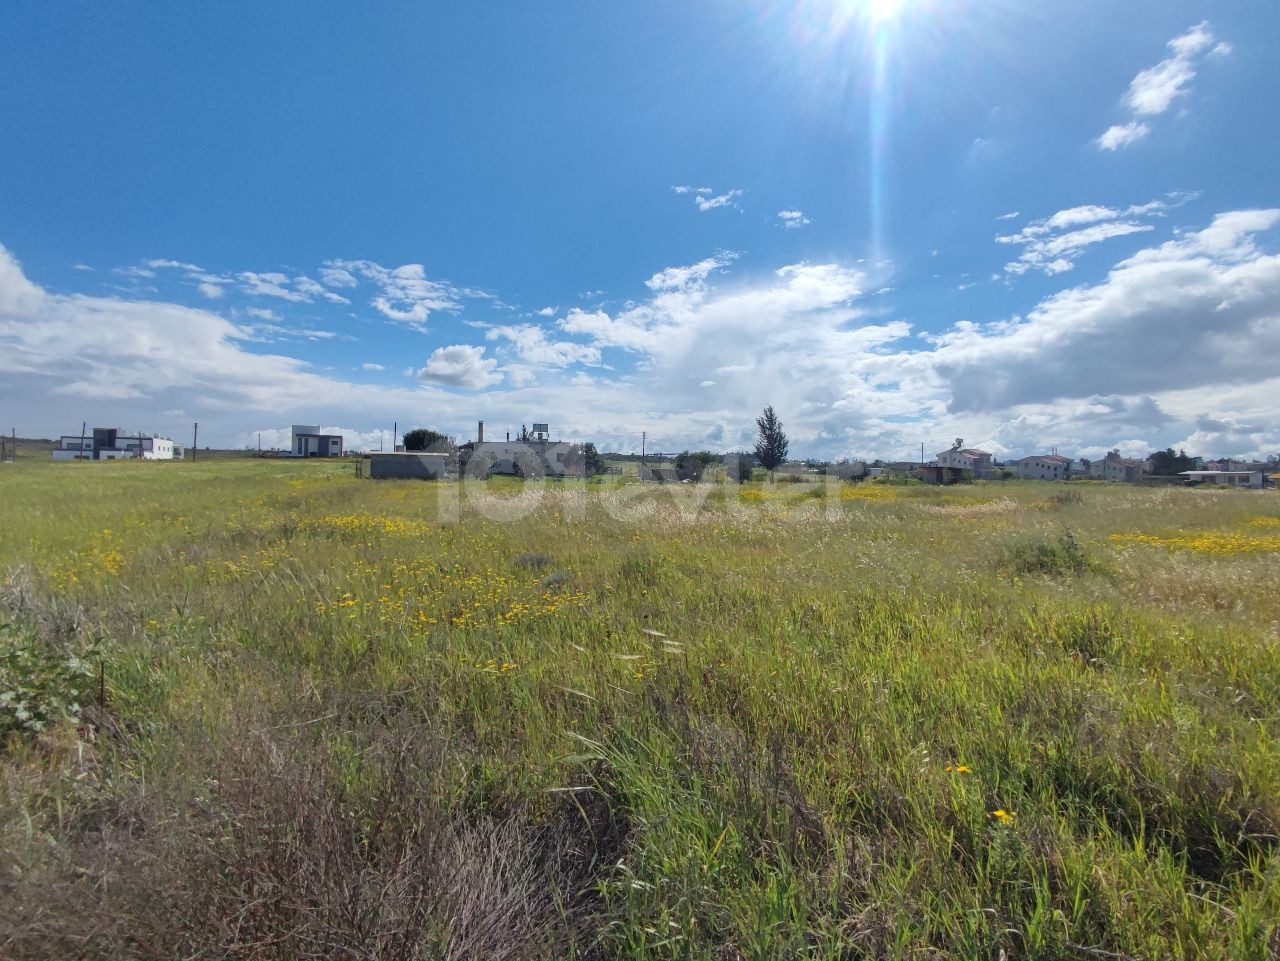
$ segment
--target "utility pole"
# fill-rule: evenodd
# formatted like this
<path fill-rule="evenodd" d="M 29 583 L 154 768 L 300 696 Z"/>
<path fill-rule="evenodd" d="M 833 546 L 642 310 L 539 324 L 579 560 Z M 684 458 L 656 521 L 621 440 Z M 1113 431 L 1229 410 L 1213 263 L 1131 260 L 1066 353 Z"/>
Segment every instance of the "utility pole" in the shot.
<path fill-rule="evenodd" d="M 393 452 L 395 451 L 398 445 L 398 421 L 393 421 Z"/>
<path fill-rule="evenodd" d="M 645 452 L 646 448 L 647 432 L 642 431 L 642 443 L 641 466 L 640 480 L 644 481 L 644 475 L 647 471 L 647 467 L 645 461 Z"/>
<path fill-rule="evenodd" d="M 87 422 L 82 422 L 82 430 L 80 438 L 80 449 L 77 456 L 77 459 L 84 459 L 84 444 L 87 427 Z"/>
<path fill-rule="evenodd" d="M 198 437 L 198 422 L 193 423 L 193 439 L 191 447 L 192 456 L 191 458 L 193 462 L 196 460 L 197 445 Z"/>
<path fill-rule="evenodd" d="M 921 444 L 921 465 L 925 464 L 925 459 L 924 448 L 925 446 L 923 441 Z"/>

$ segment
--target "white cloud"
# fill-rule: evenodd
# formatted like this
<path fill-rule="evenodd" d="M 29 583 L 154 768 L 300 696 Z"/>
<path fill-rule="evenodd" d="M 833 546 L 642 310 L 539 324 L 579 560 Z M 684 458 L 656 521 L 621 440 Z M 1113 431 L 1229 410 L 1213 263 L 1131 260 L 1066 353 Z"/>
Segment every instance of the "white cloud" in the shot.
<path fill-rule="evenodd" d="M 86 416 L 178 433 L 197 419 L 212 443 L 228 443 L 250 424 L 326 423 L 371 434 L 374 425 L 412 419 L 463 437 L 480 417 L 496 431 L 545 415 L 566 438 L 592 440 L 603 449 L 638 449 L 640 430 L 660 449 L 749 447 L 759 407 L 772 402 L 781 413 L 797 453 L 905 457 L 925 439 L 932 453 L 959 435 L 1001 454 L 1022 454 L 1057 446 L 1071 454 L 1096 455 L 1117 444 L 1135 452 L 1185 444 L 1196 454 L 1250 454 L 1280 449 L 1280 418 L 1272 401 L 1280 386 L 1272 359 L 1280 349 L 1280 256 L 1273 252 L 1280 211 L 1237 211 L 1121 259 L 1102 279 L 1048 296 L 1021 316 L 985 322 L 960 321 L 928 334 L 895 315 L 882 316 L 864 291 L 890 278 L 868 283 L 856 263 L 798 263 L 758 275 L 718 256 L 655 273 L 643 297 L 616 309 L 571 308 L 554 327 L 528 324 L 486 329 L 489 346 L 442 345 L 415 374 L 432 387 L 345 382 L 249 338 L 308 336 L 308 331 L 246 327 L 209 312 L 154 301 L 52 294 L 32 283 L 9 256 L 0 252 L 0 401 L 22 428 L 56 434 Z M 1072 246 L 1071 234 L 1154 217 L 1161 207 L 1076 206 L 1028 225 L 1028 240 Z M 624 349 L 631 356 L 585 374 L 566 362 L 565 344 L 599 353 Z"/>
<path fill-rule="evenodd" d="M 425 326 L 430 314 L 437 311 L 456 311 L 461 305 L 461 298 L 475 293 L 460 290 L 447 283 L 429 279 L 422 264 L 407 264 L 394 268 L 388 268 L 369 260 L 349 261 L 334 260 L 326 262 L 326 267 L 344 272 L 348 276 L 358 276 L 370 281 L 381 289 L 381 294 L 372 300 L 372 306 L 388 319 L 418 327 Z"/>
<path fill-rule="evenodd" d="M 386 369 L 384 365 L 366 362 L 361 367 L 362 370 L 372 372 L 380 372 Z"/>
<path fill-rule="evenodd" d="M 523 324 L 491 327 L 486 332 L 486 339 L 491 340 L 503 339 L 511 344 L 517 356 L 526 364 L 541 367 L 561 368 L 577 363 L 598 366 L 602 362 L 599 348 L 570 341 L 553 341 L 548 338 L 546 329 L 534 324 Z"/>
<path fill-rule="evenodd" d="M 249 315 L 263 321 L 272 322 L 276 322 L 280 320 L 279 315 L 269 308 L 265 308 L 249 307 L 244 311 Z"/>
<path fill-rule="evenodd" d="M 189 272 L 200 272 L 201 268 L 199 266 L 170 259 L 153 259 L 146 261 L 145 266 L 154 269 L 177 269 Z"/>
<path fill-rule="evenodd" d="M 1097 144 L 1102 149 L 1114 151 L 1121 148 L 1129 146 L 1146 137 L 1150 131 L 1149 124 L 1135 121 L 1124 124 L 1113 125 L 1097 138 Z"/>
<path fill-rule="evenodd" d="M 350 288 L 358 286 L 358 281 L 354 275 L 346 270 L 338 267 L 326 266 L 319 271 L 322 282 L 331 287 Z"/>
<path fill-rule="evenodd" d="M 688 185 L 672 185 L 671 190 L 677 194 L 685 194 L 689 193 L 694 189 Z"/>
<path fill-rule="evenodd" d="M 551 306 L 547 306 L 535 311 L 538 316 L 549 318 L 555 316 L 556 312 L 556 308 Z"/>
<path fill-rule="evenodd" d="M 300 302 L 308 300 L 308 296 L 295 290 L 288 289 L 289 279 L 286 275 L 278 272 L 259 273 L 246 271 L 238 274 L 241 290 L 252 295 L 276 297 L 287 301 Z"/>
<path fill-rule="evenodd" d="M 1017 219 L 1020 215 L 1020 211 L 1012 211 L 1001 215 L 996 218 L 998 220 L 1010 220 Z"/>
<path fill-rule="evenodd" d="M 698 211 L 705 212 L 727 206 L 736 206 L 735 199 L 743 195 L 744 191 L 740 189 L 732 189 L 723 194 L 711 196 L 700 190 L 696 199 Z"/>
<path fill-rule="evenodd" d="M 484 346 L 452 345 L 439 348 L 432 352 L 423 367 L 414 373 L 420 381 L 476 390 L 502 382 L 503 375 L 497 371 L 497 360 L 486 358 Z"/>
<path fill-rule="evenodd" d="M 798 229 L 811 223 L 810 219 L 801 211 L 796 209 L 785 209 L 778 212 L 777 216 L 785 228 L 792 229 Z"/>
<path fill-rule="evenodd" d="M 305 274 L 294 278 L 294 288 L 307 297 L 320 297 L 333 303 L 349 305 L 350 301 L 346 298 L 329 290 Z"/>
<path fill-rule="evenodd" d="M 197 290 L 204 296 L 209 299 L 220 299 L 225 294 L 222 286 L 218 284 L 209 282 L 201 282 L 197 284 Z"/>
<path fill-rule="evenodd" d="M 1006 274 L 1017 276 L 1034 270 L 1051 275 L 1071 270 L 1076 260 L 1087 248 L 1106 240 L 1131 234 L 1151 231 L 1153 227 L 1135 218 L 1161 217 L 1169 210 L 1181 205 L 1195 195 L 1175 193 L 1167 200 L 1156 200 L 1123 208 L 1115 208 L 1099 205 L 1083 205 L 1058 211 L 1049 217 L 1031 222 L 1014 234 L 996 236 L 1000 244 L 1021 246 L 1023 250 L 1019 258 L 1005 265 Z"/>
<path fill-rule="evenodd" d="M 238 325 L 215 313 L 165 302 L 50 293 L 29 281 L 16 261 L 0 246 L 0 403 L 46 434 L 57 434 L 70 422 L 84 420 L 84 401 L 93 401 L 93 417 L 107 423 L 136 424 L 147 429 L 166 429 L 165 423 L 155 423 L 159 411 L 184 409 L 212 427 L 220 423 L 227 437 L 236 419 L 256 410 L 301 411 L 317 404 L 370 403 L 373 399 L 344 383 L 315 373 L 300 359 L 246 349 L 263 331 Z M 72 398 L 71 405 L 49 400 L 56 397 Z M 394 395 L 404 404 L 406 391 Z M 308 332 L 290 331 L 294 337 Z"/>
<path fill-rule="evenodd" d="M 1206 54 L 1220 58 L 1231 53 L 1231 45 L 1225 42 L 1217 44 L 1207 21 L 1203 21 L 1167 43 L 1174 55 L 1151 67 L 1140 71 L 1131 82 L 1123 101 L 1136 119 L 1126 123 L 1113 125 L 1094 141 L 1100 149 L 1114 151 L 1143 139 L 1150 133 L 1150 126 L 1136 118 L 1159 116 L 1168 111 L 1175 101 L 1188 95 L 1196 75 L 1198 63 Z"/>
<path fill-rule="evenodd" d="M 1102 283 L 1066 290 L 1045 300 L 1025 318 L 985 326 L 960 324 L 936 340 L 933 365 L 950 389 L 952 411 L 999 410 L 1022 404 L 1108 393 L 1154 393 L 1229 384 L 1256 383 L 1275 374 L 1270 358 L 1280 355 L 1280 257 L 1259 252 L 1254 236 L 1280 223 L 1280 209 L 1220 214 L 1209 227 L 1139 252 L 1117 265 Z"/>
<path fill-rule="evenodd" d="M 723 252 L 692 265 L 687 266 L 667 268 L 655 274 L 646 281 L 646 285 L 651 291 L 681 290 L 693 284 L 702 283 L 713 272 L 726 267 L 738 257 L 737 252 Z"/>

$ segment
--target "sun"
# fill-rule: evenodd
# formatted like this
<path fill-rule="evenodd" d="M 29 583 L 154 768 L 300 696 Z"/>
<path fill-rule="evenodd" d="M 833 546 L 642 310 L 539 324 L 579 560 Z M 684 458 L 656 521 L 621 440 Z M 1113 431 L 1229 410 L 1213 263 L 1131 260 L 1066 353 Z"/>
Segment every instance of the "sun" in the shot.
<path fill-rule="evenodd" d="M 866 15 L 871 22 L 881 23 L 893 19 L 898 13 L 904 4 L 905 0 L 862 0 Z"/>

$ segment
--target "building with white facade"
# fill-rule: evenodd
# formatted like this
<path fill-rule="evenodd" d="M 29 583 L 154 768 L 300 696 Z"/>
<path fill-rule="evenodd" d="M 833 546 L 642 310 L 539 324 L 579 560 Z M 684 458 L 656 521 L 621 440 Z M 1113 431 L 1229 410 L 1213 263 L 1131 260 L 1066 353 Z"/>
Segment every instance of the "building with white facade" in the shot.
<path fill-rule="evenodd" d="M 470 476 L 508 475 L 529 477 L 546 476 L 583 476 L 586 467 L 580 458 L 572 457 L 573 445 L 566 442 L 551 442 L 548 423 L 534 423 L 532 432 L 520 431 L 524 439 L 511 440 L 509 435 L 505 441 L 485 441 L 483 420 L 478 425 L 476 441 L 462 445 L 460 452 L 464 465 L 464 473 Z"/>
<path fill-rule="evenodd" d="M 291 450 L 292 456 L 303 457 L 343 457 L 343 437 L 339 434 L 323 434 L 319 426 L 307 425 L 293 425 Z"/>
<path fill-rule="evenodd" d="M 1022 478 L 1044 480 L 1067 480 L 1071 475 L 1071 459 L 1054 453 L 1047 455 L 1034 455 L 1021 458 L 1014 462 L 1018 476 Z"/>
<path fill-rule="evenodd" d="M 948 450 L 938 453 L 935 459 L 936 466 L 972 471 L 977 474 L 990 469 L 993 465 L 993 454 L 982 450 L 956 446 Z"/>
<path fill-rule="evenodd" d="M 91 433 L 83 435 L 63 435 L 52 453 L 52 460 L 115 460 L 120 459 L 171 460 L 183 457 L 183 449 L 175 444 L 171 439 L 157 435 L 129 434 L 118 428 L 94 428 Z"/>

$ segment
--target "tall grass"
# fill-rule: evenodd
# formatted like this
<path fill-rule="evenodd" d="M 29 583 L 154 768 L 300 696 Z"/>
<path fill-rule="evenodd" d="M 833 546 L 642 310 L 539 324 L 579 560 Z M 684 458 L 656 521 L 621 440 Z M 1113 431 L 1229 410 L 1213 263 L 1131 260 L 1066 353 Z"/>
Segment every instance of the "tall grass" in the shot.
<path fill-rule="evenodd" d="M 856 958 L 1271 957 L 1280 945 L 1280 595 L 1276 552 L 1253 549 L 1280 511 L 1267 493 L 1014 484 L 964 487 L 568 484 L 467 486 L 361 481 L 333 464 L 25 465 L 0 479 L 7 508 L 0 557 L 10 583 L 2 619 L 30 651 L 62 651 L 83 637 L 101 663 L 102 689 L 45 731 L 11 731 L 0 784 L 0 896 L 15 908 L 0 918 L 0 953 L 15 957 L 347 957 Z"/>

